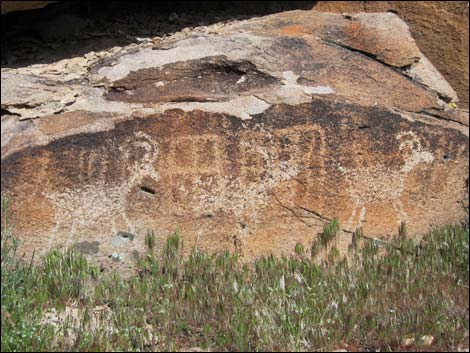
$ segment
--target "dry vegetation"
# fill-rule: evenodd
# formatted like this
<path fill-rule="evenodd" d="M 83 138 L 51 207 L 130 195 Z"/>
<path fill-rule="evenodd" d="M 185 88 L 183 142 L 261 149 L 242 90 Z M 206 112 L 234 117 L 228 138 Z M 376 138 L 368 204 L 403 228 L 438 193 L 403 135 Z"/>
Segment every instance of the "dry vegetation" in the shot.
<path fill-rule="evenodd" d="M 334 250 L 319 266 L 309 256 L 318 252 L 296 247 L 296 256 L 289 258 L 262 258 L 249 266 L 240 264 L 236 254 L 225 253 L 212 255 L 194 250 L 189 257 L 183 258 L 179 253 L 181 242 L 177 234 L 169 238 L 161 256 L 156 257 L 152 233 L 147 236 L 148 253 L 138 261 L 139 274 L 127 280 L 114 273 L 102 273 L 75 250 L 56 250 L 47 255 L 37 267 L 16 257 L 17 243 L 8 220 L 8 201 L 2 200 L 1 306 L 2 351 L 120 351 L 183 350 L 194 347 L 212 351 L 306 351 L 345 348 L 349 350 L 445 350 L 468 347 L 469 317 L 469 223 L 436 229 L 428 234 L 419 245 L 403 234 L 381 250 L 376 243 L 365 240 L 364 246 L 351 252 L 349 260 L 339 258 Z M 339 225 L 331 223 L 326 225 L 317 247 L 327 247 Z M 434 338 L 428 347 L 421 338 L 426 335 Z"/>

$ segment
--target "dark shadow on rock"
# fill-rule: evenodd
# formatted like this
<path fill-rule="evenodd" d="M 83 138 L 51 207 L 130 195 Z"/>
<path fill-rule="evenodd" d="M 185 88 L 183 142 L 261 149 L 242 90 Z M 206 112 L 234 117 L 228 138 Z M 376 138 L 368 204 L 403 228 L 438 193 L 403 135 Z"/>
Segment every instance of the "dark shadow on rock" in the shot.
<path fill-rule="evenodd" d="M 198 2 L 182 1 L 142 2 L 116 1 L 102 2 L 84 1 L 82 2 L 56 2 L 42 9 L 14 12 L 2 16 L 1 61 L 2 68 L 17 68 L 35 64 L 47 64 L 64 59 L 81 56 L 92 51 L 101 51 L 117 46 L 123 46 L 133 43 L 137 43 L 144 38 L 163 37 L 187 28 L 210 25 L 219 22 L 245 19 L 290 10 L 311 10 L 317 1 L 251 1 L 206 1 Z"/>

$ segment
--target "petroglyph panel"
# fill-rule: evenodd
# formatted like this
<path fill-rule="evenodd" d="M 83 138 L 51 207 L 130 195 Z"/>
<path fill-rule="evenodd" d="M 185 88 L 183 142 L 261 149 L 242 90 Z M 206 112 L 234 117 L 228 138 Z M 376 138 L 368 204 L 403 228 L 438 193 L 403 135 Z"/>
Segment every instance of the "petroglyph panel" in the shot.
<path fill-rule="evenodd" d="M 105 244 L 121 230 L 135 234 L 132 251 L 144 251 L 144 235 L 150 228 L 157 233 L 157 244 L 162 245 L 166 236 L 175 230 L 179 230 L 188 251 L 193 245 L 212 251 L 239 248 L 249 258 L 270 253 L 285 254 L 292 252 L 296 242 L 308 245 L 327 220 L 337 216 L 345 229 L 351 231 L 361 225 L 367 234 L 387 236 L 395 233 L 399 223 L 406 219 L 411 229 L 424 230 L 436 220 L 448 221 L 450 208 L 458 220 L 463 214 L 457 202 L 464 185 L 458 175 L 468 170 L 468 146 L 465 135 L 457 131 L 404 119 L 400 115 L 373 108 L 363 108 L 321 100 L 296 106 L 277 105 L 245 122 L 230 116 L 199 111 L 187 112 L 176 110 L 155 116 L 120 122 L 113 130 L 67 137 L 2 160 L 2 191 L 10 196 L 21 234 L 34 239 L 35 248 L 46 250 L 58 244 L 70 245 L 85 241 L 100 241 L 99 252 L 93 256 L 105 258 L 112 249 Z M 26 190 L 41 212 L 41 225 L 26 214 L 31 211 L 30 197 L 24 197 Z M 434 183 L 441 181 L 442 189 L 434 188 L 432 194 L 423 189 L 423 176 Z M 451 196 L 445 205 L 437 205 L 435 199 L 442 199 L 441 192 Z M 424 211 L 431 204 L 433 212 Z M 347 244 L 346 238 L 339 243 Z"/>

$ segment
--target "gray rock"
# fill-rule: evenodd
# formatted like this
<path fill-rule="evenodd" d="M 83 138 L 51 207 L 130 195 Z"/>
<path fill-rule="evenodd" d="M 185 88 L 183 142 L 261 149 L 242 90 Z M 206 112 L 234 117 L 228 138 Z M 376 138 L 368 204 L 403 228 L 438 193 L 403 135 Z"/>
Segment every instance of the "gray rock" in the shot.
<path fill-rule="evenodd" d="M 111 241 L 111 245 L 114 247 L 120 247 L 129 243 L 134 240 L 135 236 L 134 234 L 128 232 L 120 231 L 117 234 L 117 236 L 113 237 Z"/>
<path fill-rule="evenodd" d="M 96 241 L 89 242 L 87 241 L 83 241 L 74 245 L 74 248 L 85 254 L 91 255 L 95 255 L 99 252 L 99 248 L 100 242 Z"/>
<path fill-rule="evenodd" d="M 125 255 L 121 253 L 117 253 L 115 252 L 110 255 L 112 256 L 110 256 L 113 261 L 118 262 L 123 262 L 125 259 Z"/>

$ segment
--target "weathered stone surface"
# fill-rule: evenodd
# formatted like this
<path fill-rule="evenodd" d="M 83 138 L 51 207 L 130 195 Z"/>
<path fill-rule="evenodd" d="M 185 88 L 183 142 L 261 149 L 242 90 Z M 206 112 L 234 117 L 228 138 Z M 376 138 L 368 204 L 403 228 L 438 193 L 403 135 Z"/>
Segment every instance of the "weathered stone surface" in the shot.
<path fill-rule="evenodd" d="M 2 72 L 2 91 L 1 98 L 2 104 L 1 106 L 3 110 L 7 110 L 10 114 L 17 115 L 22 119 L 34 118 L 43 116 L 49 114 L 54 114 L 62 112 L 65 106 L 74 102 L 78 93 L 71 88 L 65 85 L 59 86 L 53 81 L 49 81 L 28 75 L 24 75 L 7 72 Z M 7 107 L 2 103 L 7 102 Z"/>
<path fill-rule="evenodd" d="M 116 245 L 116 234 L 134 234 L 133 240 L 118 248 L 121 260 L 114 266 L 129 266 L 136 252 L 144 252 L 146 230 L 155 230 L 158 250 L 168 234 L 178 229 L 185 243 L 185 252 L 195 246 L 211 251 L 239 249 L 247 260 L 262 255 L 292 253 L 298 242 L 307 248 L 326 221 L 338 216 L 343 229 L 338 242 L 343 250 L 349 246 L 352 231 L 361 225 L 368 236 L 385 237 L 395 234 L 399 224 L 405 220 L 411 233 L 421 234 L 435 224 L 459 221 L 465 213 L 468 166 L 468 114 L 447 109 L 439 97 L 436 82 L 443 79 L 428 61 L 414 78 L 405 71 L 422 62 L 423 57 L 401 21 L 399 30 L 383 29 L 383 18 L 392 24 L 398 21 L 392 14 L 361 15 L 372 43 L 389 50 L 387 55 L 352 47 L 351 19 L 338 15 L 296 11 L 218 27 L 216 33 L 178 34 L 158 44 L 146 43 L 90 56 L 84 61 L 74 60 L 77 70 L 73 80 L 62 80 L 68 63 L 2 70 L 2 192 L 11 198 L 17 232 L 26 240 L 25 249 L 46 250 L 53 245 L 100 242 L 95 258 L 109 264 Z M 48 83 L 33 90 L 34 105 L 23 107 L 28 102 L 12 89 L 16 76 L 31 84 Z M 57 110 L 56 104 L 64 97 L 74 97 Z M 435 78 L 423 86 L 418 79 L 427 76 Z M 389 40 L 387 32 L 395 39 L 399 32 L 403 41 Z M 44 93 L 52 85 L 51 98 Z"/>
<path fill-rule="evenodd" d="M 336 29 L 332 31 L 326 31 L 325 37 L 336 44 L 357 50 L 373 57 L 380 61 L 392 66 L 403 69 L 404 74 L 411 77 L 418 82 L 436 91 L 440 96 L 449 101 L 457 101 L 457 95 L 447 82 L 437 71 L 423 54 L 419 50 L 414 41 L 409 34 L 408 26 L 394 14 L 388 13 L 377 15 L 372 18 L 368 15 L 363 13 L 352 15 L 342 15 L 351 22 L 345 25 L 341 25 Z"/>
<path fill-rule="evenodd" d="M 338 13 L 346 13 L 350 14 L 368 12 L 392 12 L 408 23 L 412 35 L 421 51 L 436 67 L 458 94 L 461 106 L 468 109 L 469 83 L 469 10 L 468 1 L 319 1 L 314 6 L 314 10 Z"/>

